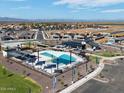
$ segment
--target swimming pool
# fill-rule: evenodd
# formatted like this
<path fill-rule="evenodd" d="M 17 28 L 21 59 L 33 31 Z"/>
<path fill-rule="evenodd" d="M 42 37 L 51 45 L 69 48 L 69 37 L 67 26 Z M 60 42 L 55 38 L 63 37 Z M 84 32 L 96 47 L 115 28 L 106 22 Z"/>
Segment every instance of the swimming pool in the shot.
<path fill-rule="evenodd" d="M 43 51 L 39 54 L 42 55 L 43 55 L 43 56 L 51 58 L 51 62 L 53 63 L 62 64 L 66 64 L 66 65 L 72 62 L 75 62 L 76 60 L 77 59 L 73 56 L 70 56 L 70 54 L 65 52 L 57 51 L 49 50 L 51 51 Z"/>
<path fill-rule="evenodd" d="M 40 54 L 48 57 L 54 58 L 57 57 L 49 53 L 45 52 Z"/>
<path fill-rule="evenodd" d="M 42 50 L 44 51 L 39 51 L 39 55 L 37 52 L 34 52 L 33 55 L 35 55 L 37 59 L 34 64 L 35 65 L 34 67 L 38 69 L 42 69 L 41 68 L 45 70 L 46 72 L 51 73 L 55 73 L 55 70 L 58 69 L 63 70 L 67 68 L 67 67 L 71 68 L 70 67 L 74 66 L 79 63 L 81 62 L 85 62 L 85 60 L 81 57 L 73 53 L 70 54 L 70 52 L 61 51 L 49 50 Z M 43 65 L 42 61 L 43 62 L 45 63 Z M 39 63 L 40 61 L 41 63 Z"/>
<path fill-rule="evenodd" d="M 77 61 L 75 60 L 77 59 L 73 57 L 65 54 L 64 54 L 59 57 L 53 60 L 53 63 L 57 63 L 61 64 L 61 63 L 65 64 L 69 64 L 69 63 Z"/>

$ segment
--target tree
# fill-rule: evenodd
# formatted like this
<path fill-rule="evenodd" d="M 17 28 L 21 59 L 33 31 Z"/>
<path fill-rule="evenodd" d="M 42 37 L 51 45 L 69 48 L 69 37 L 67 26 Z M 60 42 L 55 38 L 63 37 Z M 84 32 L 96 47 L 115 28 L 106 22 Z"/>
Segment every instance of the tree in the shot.
<path fill-rule="evenodd" d="M 7 73 L 7 71 L 5 67 L 3 65 L 2 69 L 3 75 L 6 75 Z"/>
<path fill-rule="evenodd" d="M 96 64 L 99 64 L 99 61 L 97 56 L 96 59 Z"/>

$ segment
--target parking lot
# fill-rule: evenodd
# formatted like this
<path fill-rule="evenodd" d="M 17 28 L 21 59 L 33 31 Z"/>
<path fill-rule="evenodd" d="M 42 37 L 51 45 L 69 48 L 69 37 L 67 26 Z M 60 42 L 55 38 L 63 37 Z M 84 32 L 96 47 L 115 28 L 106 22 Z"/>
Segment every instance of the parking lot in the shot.
<path fill-rule="evenodd" d="M 124 75 L 124 61 L 119 61 L 119 64 L 115 66 L 106 65 L 103 71 L 102 72 L 103 75 L 111 81 L 108 83 L 102 83 L 94 80 L 90 80 L 90 81 L 83 85 L 79 88 L 73 92 L 71 93 L 124 93 L 124 77 L 123 79 Z"/>

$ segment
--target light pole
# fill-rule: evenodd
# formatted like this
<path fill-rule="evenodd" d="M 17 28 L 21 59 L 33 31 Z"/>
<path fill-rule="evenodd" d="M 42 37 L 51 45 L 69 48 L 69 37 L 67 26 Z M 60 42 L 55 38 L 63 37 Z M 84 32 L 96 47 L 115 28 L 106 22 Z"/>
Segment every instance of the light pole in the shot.
<path fill-rule="evenodd" d="M 9 58 L 10 54 L 9 56 L 9 50 L 10 50 L 8 46 L 7 45 L 6 50 L 3 50 L 7 52 L 6 59 L 7 57 L 7 62 L 9 62 Z"/>
<path fill-rule="evenodd" d="M 85 53 L 86 47 L 86 43 L 84 38 L 83 41 L 81 43 L 82 47 L 82 51 L 81 51 L 83 56 L 87 57 L 86 56 Z M 88 65 L 86 61 L 86 74 L 88 70 Z"/>
<path fill-rule="evenodd" d="M 72 84 L 74 81 L 74 67 L 72 67 Z"/>
<path fill-rule="evenodd" d="M 82 50 L 85 50 L 86 48 L 86 43 L 84 39 L 83 40 L 81 43 L 82 47 Z"/>
<path fill-rule="evenodd" d="M 88 70 L 88 66 L 86 61 L 86 74 Z"/>
<path fill-rule="evenodd" d="M 76 80 L 77 72 L 77 68 L 78 67 L 74 66 L 72 68 L 72 83 Z"/>
<path fill-rule="evenodd" d="M 57 57 L 56 61 L 57 59 L 57 71 L 59 68 L 59 59 Z"/>
<path fill-rule="evenodd" d="M 72 51 L 70 49 L 69 53 L 70 51 L 70 65 L 71 63 L 72 59 L 71 61 L 72 54 Z"/>
<path fill-rule="evenodd" d="M 37 51 L 38 55 L 38 63 L 39 61 L 39 47 Z"/>
<path fill-rule="evenodd" d="M 123 55 L 123 47 L 120 47 L 121 55 Z"/>
<path fill-rule="evenodd" d="M 56 84 L 57 80 L 56 81 L 56 76 L 54 75 L 52 79 L 52 83 L 53 93 L 55 93 Z"/>

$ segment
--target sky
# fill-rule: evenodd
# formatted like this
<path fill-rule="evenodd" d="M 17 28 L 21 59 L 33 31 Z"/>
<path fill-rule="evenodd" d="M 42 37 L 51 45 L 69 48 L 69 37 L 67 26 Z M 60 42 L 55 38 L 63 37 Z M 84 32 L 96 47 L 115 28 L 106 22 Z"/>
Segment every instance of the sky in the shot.
<path fill-rule="evenodd" d="M 77 19 L 94 20 L 104 20 L 108 19 L 112 20 L 117 19 L 124 19 L 124 0 L 0 0 L 0 17 L 12 17 L 16 18 L 31 19 Z"/>

